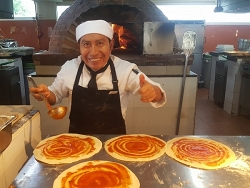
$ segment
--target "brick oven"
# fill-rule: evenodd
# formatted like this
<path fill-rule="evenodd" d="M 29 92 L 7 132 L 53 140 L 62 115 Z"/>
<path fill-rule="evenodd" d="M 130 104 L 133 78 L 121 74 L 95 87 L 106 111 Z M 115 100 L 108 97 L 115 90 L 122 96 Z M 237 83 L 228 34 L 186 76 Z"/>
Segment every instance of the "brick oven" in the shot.
<path fill-rule="evenodd" d="M 168 19 L 156 5 L 149 0 L 76 0 L 69 8 L 64 11 L 56 23 L 51 36 L 50 39 L 48 52 L 43 52 L 32 55 L 35 65 L 62 65 L 65 61 L 73 58 L 79 55 L 79 48 L 75 38 L 75 30 L 78 25 L 83 22 L 89 20 L 102 19 L 112 23 L 115 33 L 114 37 L 115 39 L 115 48 L 111 53 L 119 57 L 135 63 L 141 65 L 160 63 L 161 65 L 168 64 L 172 65 L 181 64 L 183 65 L 185 57 L 182 55 L 165 54 L 157 55 L 149 55 L 143 54 L 143 27 L 145 22 L 169 22 Z M 189 63 L 192 63 L 192 59 Z"/>

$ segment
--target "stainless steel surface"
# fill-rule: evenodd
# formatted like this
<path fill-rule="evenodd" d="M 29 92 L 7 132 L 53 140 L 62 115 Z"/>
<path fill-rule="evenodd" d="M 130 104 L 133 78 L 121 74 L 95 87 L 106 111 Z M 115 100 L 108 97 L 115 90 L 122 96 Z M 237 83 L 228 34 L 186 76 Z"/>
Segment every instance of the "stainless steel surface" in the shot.
<path fill-rule="evenodd" d="M 13 39 L 9 39 L 5 38 L 7 39 L 0 39 L 0 46 L 4 48 L 17 47 L 18 45 L 17 41 L 16 41 Z"/>
<path fill-rule="evenodd" d="M 247 51 L 250 46 L 250 39 L 238 39 L 238 49 L 242 51 Z"/>
<path fill-rule="evenodd" d="M 174 39 L 174 23 L 172 22 L 165 22 L 167 23 L 161 22 L 146 22 L 144 23 L 143 34 L 143 53 L 146 54 L 171 54 L 173 53 Z"/>
<path fill-rule="evenodd" d="M 11 142 L 12 138 L 12 132 L 11 123 L 15 118 L 17 116 L 11 115 L 0 115 L 0 154 L 8 147 Z"/>
<path fill-rule="evenodd" d="M 34 48 L 32 47 L 23 46 L 19 47 L 7 48 L 3 49 L 6 51 L 8 50 L 8 52 L 12 52 L 16 55 L 24 56 L 28 55 L 32 55 L 34 52 Z"/>
<path fill-rule="evenodd" d="M 117 160 L 108 155 L 103 147 L 100 152 L 92 157 L 91 158 L 70 164 L 60 165 L 50 165 L 37 162 L 32 156 L 28 161 L 18 175 L 12 185 L 14 188 L 51 188 L 56 177 L 64 170 L 78 163 L 93 160 L 104 160 L 117 162 L 126 166 L 135 173 L 139 180 L 142 188 L 250 188 L 250 149 L 249 145 L 250 141 L 250 136 L 196 136 L 202 138 L 209 138 L 227 145 L 234 151 L 238 159 L 228 167 L 223 168 L 216 170 L 205 170 L 193 168 L 182 164 L 169 157 L 165 154 L 161 157 L 155 160 L 148 162 L 128 162 Z M 96 135 L 103 143 L 116 135 Z M 166 141 L 167 141 L 175 136 L 157 136 Z"/>

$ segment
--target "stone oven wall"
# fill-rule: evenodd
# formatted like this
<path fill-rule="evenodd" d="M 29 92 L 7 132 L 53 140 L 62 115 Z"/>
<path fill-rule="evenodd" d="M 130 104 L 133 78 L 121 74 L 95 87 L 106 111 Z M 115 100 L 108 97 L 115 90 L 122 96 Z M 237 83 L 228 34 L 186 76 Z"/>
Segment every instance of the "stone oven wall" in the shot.
<path fill-rule="evenodd" d="M 149 0 L 76 0 L 60 17 L 56 23 L 51 36 L 49 46 L 49 52 L 55 53 L 59 53 L 75 55 L 79 55 L 79 50 L 78 45 L 75 39 L 75 30 L 78 25 L 83 22 L 89 20 L 102 19 L 107 21 L 111 23 L 115 23 L 125 27 L 131 31 L 137 38 L 139 42 L 139 45 L 142 49 L 143 41 L 143 23 L 148 21 L 163 22 L 168 20 L 166 16 L 162 12 L 156 5 Z"/>

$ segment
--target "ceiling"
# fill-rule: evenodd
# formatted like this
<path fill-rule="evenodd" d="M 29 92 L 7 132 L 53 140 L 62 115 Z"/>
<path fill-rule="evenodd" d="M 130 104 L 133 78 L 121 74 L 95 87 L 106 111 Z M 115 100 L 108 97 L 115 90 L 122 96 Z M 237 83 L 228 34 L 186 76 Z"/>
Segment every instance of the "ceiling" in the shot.
<path fill-rule="evenodd" d="M 178 5 L 182 5 L 186 4 L 191 5 L 216 5 L 217 0 L 150 0 L 157 5 L 174 5 L 172 4 Z M 75 1 L 73 0 L 46 0 L 49 1 L 57 2 L 57 4 L 62 5 L 69 5 L 73 3 Z M 33 0 L 36 1 L 43 1 L 41 0 Z"/>
<path fill-rule="evenodd" d="M 178 5 L 185 5 L 183 4 L 190 5 L 216 5 L 217 0 L 150 0 L 157 5 L 168 5 L 172 4 L 173 6 L 173 4 Z"/>

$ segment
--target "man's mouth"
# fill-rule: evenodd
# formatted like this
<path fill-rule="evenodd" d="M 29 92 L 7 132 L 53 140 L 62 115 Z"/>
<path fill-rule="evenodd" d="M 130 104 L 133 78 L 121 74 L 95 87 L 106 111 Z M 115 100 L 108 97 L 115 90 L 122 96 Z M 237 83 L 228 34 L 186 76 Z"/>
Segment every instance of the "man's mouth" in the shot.
<path fill-rule="evenodd" d="M 89 61 L 96 62 L 100 60 L 102 58 L 89 58 Z"/>

